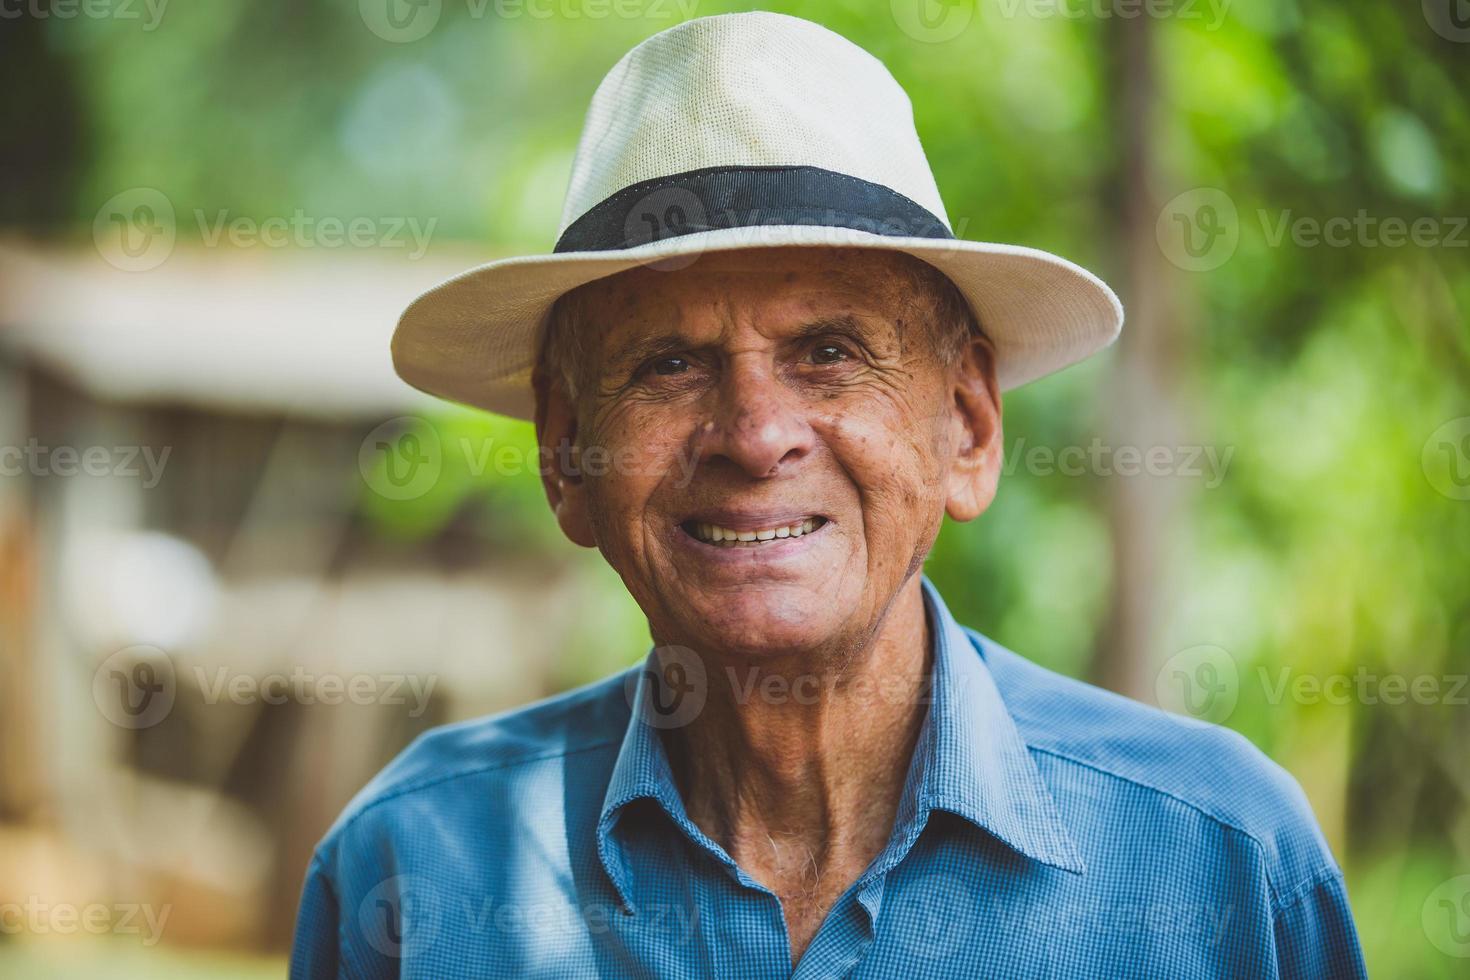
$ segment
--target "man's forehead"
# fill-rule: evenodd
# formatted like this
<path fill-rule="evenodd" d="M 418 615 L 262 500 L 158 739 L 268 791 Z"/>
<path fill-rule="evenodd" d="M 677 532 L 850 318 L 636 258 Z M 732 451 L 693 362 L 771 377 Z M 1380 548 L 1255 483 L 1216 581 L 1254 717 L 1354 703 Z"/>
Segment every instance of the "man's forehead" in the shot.
<path fill-rule="evenodd" d="M 817 249 L 768 249 L 706 254 L 691 266 L 676 271 L 643 266 L 599 281 L 583 291 L 579 321 L 615 346 L 655 329 L 661 332 L 676 329 L 705 332 L 742 325 L 761 327 L 797 327 L 811 322 L 848 318 L 859 324 L 870 321 L 889 322 L 902 296 L 903 276 L 887 254 Z"/>

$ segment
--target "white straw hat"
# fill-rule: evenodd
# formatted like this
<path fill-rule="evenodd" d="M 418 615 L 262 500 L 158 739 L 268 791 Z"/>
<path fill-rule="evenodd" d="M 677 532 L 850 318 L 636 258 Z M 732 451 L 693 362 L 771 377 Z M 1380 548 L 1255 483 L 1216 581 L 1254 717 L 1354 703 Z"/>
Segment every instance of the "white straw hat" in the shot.
<path fill-rule="evenodd" d="M 403 312 L 391 345 L 399 376 L 426 392 L 514 417 L 532 417 L 530 377 L 542 326 L 555 299 L 579 285 L 640 265 L 683 268 L 707 252 L 753 247 L 830 245 L 897 250 L 918 257 L 944 272 L 967 298 L 996 351 L 1000 386 L 1012 388 L 1080 360 L 1111 342 L 1122 326 L 1122 306 L 1106 284 L 1073 263 L 1038 249 L 956 240 L 918 137 L 908 97 L 879 60 L 827 28 L 787 15 L 757 12 L 697 18 L 661 32 L 635 47 L 615 65 L 594 93 L 576 155 L 553 254 L 511 258 L 476 267 L 426 292 Z"/>

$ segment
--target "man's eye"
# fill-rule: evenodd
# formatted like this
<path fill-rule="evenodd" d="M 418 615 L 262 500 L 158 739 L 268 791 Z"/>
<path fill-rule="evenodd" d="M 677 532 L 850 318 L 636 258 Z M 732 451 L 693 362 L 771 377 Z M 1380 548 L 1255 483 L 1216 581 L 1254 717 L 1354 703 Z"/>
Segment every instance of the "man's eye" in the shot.
<path fill-rule="evenodd" d="M 813 349 L 811 355 L 813 362 L 819 364 L 830 364 L 839 362 L 847 358 L 847 352 L 839 346 L 828 344 L 824 344 Z"/>
<path fill-rule="evenodd" d="M 654 373 L 661 375 L 672 375 L 685 372 L 689 367 L 689 363 L 686 359 L 679 357 L 664 357 L 653 362 L 650 366 Z"/>

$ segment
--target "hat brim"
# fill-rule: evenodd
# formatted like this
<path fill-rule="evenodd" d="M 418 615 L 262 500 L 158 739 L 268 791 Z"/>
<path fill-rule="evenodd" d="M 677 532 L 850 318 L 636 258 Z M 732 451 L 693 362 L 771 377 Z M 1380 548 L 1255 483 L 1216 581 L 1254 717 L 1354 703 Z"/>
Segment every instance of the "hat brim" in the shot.
<path fill-rule="evenodd" d="M 1084 359 L 1116 339 L 1123 322 L 1123 308 L 1113 291 L 1092 273 L 1054 254 L 1020 246 L 949 239 L 894 237 L 856 230 L 818 226 L 759 226 L 698 232 L 617 251 L 572 252 L 504 259 L 471 269 L 423 293 L 402 314 L 392 340 L 393 367 L 407 383 L 427 393 L 515 418 L 531 419 L 535 408 L 530 379 L 542 326 L 555 299 L 580 285 L 639 266 L 659 263 L 660 268 L 684 268 L 706 253 L 758 247 L 843 246 L 904 252 L 929 263 L 949 277 L 967 299 L 996 351 L 998 379 L 1003 390 L 1014 388 Z"/>

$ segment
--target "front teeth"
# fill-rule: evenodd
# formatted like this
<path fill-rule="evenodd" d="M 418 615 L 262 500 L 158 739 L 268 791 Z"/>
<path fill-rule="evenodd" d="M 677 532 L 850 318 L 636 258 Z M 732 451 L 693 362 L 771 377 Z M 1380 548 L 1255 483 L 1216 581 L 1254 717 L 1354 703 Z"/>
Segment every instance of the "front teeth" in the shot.
<path fill-rule="evenodd" d="M 786 526 L 750 531 L 737 531 L 706 523 L 694 523 L 693 528 L 695 537 L 702 541 L 728 547 L 753 546 L 779 538 L 798 537 L 811 532 L 825 522 L 824 518 L 811 517 Z"/>

